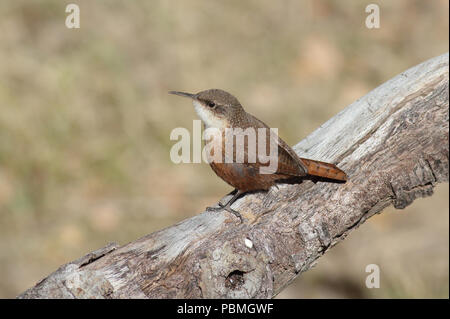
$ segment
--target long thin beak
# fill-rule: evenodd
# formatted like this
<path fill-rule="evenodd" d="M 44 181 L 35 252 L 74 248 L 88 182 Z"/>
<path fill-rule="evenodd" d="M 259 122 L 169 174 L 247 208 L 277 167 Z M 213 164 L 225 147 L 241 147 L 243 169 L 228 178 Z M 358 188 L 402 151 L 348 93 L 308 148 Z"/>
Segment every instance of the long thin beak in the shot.
<path fill-rule="evenodd" d="M 171 94 L 189 98 L 196 99 L 196 94 L 187 93 L 185 92 L 174 91 L 170 91 L 167 93 Z"/>

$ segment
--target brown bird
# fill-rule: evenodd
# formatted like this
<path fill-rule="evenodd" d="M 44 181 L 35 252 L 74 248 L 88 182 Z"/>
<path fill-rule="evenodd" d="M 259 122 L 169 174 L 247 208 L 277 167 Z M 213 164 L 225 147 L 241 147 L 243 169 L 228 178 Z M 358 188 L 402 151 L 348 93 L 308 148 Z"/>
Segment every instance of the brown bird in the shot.
<path fill-rule="evenodd" d="M 209 142 L 212 147 L 211 153 L 207 153 L 210 165 L 215 173 L 226 182 L 237 190 L 234 195 L 225 206 L 219 203 L 219 208 L 208 208 L 208 210 L 215 209 L 224 209 L 234 214 L 242 220 L 242 216 L 236 211 L 231 209 L 231 205 L 244 193 L 252 191 L 266 191 L 276 183 L 291 182 L 299 182 L 307 176 L 314 176 L 328 181 L 345 182 L 347 178 L 346 174 L 333 164 L 301 158 L 280 138 L 275 134 L 270 132 L 270 128 L 260 120 L 245 111 L 239 101 L 231 94 L 219 89 L 210 89 L 194 94 L 170 90 L 170 94 L 191 98 L 196 112 L 203 122 L 206 129 L 214 128 L 216 133 L 211 136 Z M 249 128 L 257 132 L 254 140 L 247 135 L 247 143 L 239 144 L 233 140 L 232 149 L 226 154 L 227 129 L 241 129 L 233 138 L 237 141 L 239 136 L 245 135 Z M 275 150 L 277 166 L 270 170 L 270 161 L 261 160 L 260 155 L 266 151 L 264 155 L 271 154 L 271 146 L 275 145 Z M 258 149 L 261 134 L 265 134 L 265 145 Z M 244 159 L 238 161 L 238 156 Z M 251 141 L 257 141 L 252 145 Z"/>

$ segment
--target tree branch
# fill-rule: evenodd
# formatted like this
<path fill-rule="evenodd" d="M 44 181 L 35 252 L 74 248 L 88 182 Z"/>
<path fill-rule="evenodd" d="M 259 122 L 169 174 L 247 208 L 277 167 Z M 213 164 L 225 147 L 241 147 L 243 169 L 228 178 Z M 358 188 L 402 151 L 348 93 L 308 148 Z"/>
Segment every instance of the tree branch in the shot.
<path fill-rule="evenodd" d="M 390 204 L 397 208 L 403 208 L 412 203 L 415 198 L 432 195 L 434 184 L 448 180 L 449 132 L 448 53 L 412 68 L 390 80 L 343 110 L 294 147 L 295 151 L 303 157 L 336 163 L 348 173 L 349 181 L 345 184 L 305 181 L 300 184 L 284 184 L 265 193 L 252 193 L 238 200 L 233 207 L 241 212 L 245 220 L 242 224 L 229 212 L 205 212 L 160 231 L 151 234 L 121 247 L 113 244 L 65 265 L 19 296 L 19 298 L 270 298 L 277 294 L 301 273 L 307 270 L 330 248 L 345 238 L 348 233 Z"/>

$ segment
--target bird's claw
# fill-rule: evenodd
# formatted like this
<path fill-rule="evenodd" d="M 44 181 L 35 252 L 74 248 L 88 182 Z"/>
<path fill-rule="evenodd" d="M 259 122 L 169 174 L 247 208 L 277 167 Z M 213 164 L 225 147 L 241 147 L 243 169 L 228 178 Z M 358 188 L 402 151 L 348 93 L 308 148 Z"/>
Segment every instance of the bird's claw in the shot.
<path fill-rule="evenodd" d="M 220 203 L 217 204 L 220 206 L 216 207 L 209 207 L 211 206 L 206 207 L 206 211 L 219 211 L 224 210 L 231 213 L 240 219 L 241 223 L 243 222 L 243 219 L 240 213 L 234 210 L 230 207 L 228 205 L 224 205 Z"/>

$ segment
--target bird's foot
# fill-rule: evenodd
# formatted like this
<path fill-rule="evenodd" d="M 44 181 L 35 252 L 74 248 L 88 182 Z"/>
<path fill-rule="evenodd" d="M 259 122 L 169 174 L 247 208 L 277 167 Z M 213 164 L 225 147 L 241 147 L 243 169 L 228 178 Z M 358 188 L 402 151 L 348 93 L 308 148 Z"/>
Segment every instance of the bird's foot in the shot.
<path fill-rule="evenodd" d="M 232 209 L 231 207 L 227 206 L 223 206 L 222 208 L 227 211 L 235 215 L 235 216 L 239 218 L 241 223 L 243 222 L 243 218 L 241 214 L 238 212 Z"/>
<path fill-rule="evenodd" d="M 220 211 L 224 210 L 229 212 L 233 214 L 240 219 L 241 223 L 243 222 L 243 218 L 240 213 L 234 210 L 229 206 L 231 205 L 224 205 L 220 203 L 218 205 L 220 206 L 216 207 L 208 207 L 207 206 L 206 211 Z"/>

